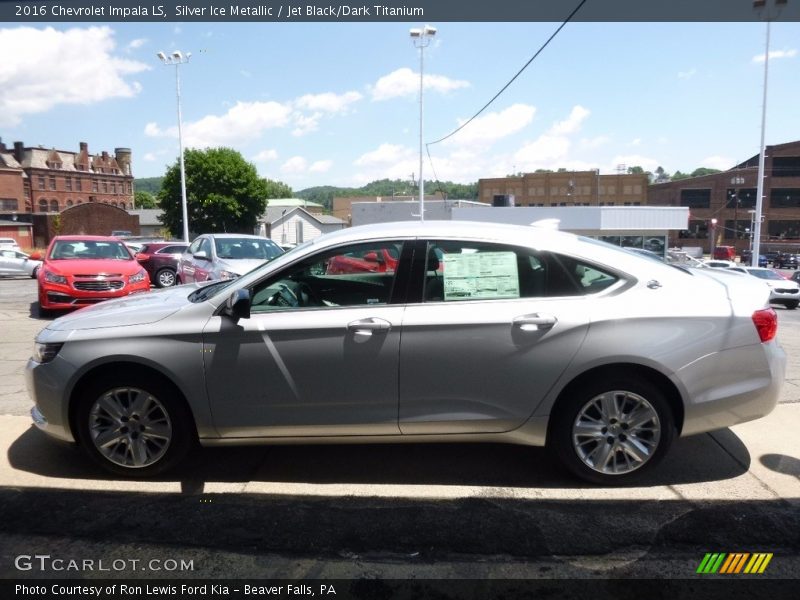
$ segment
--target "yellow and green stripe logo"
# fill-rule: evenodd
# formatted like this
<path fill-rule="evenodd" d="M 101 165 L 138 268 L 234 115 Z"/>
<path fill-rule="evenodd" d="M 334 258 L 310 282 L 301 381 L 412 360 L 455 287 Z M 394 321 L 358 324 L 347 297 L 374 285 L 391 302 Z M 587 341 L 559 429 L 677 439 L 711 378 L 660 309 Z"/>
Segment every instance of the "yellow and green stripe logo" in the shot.
<path fill-rule="evenodd" d="M 773 553 L 707 553 L 696 570 L 697 574 L 762 574 L 766 569 L 773 556 Z"/>

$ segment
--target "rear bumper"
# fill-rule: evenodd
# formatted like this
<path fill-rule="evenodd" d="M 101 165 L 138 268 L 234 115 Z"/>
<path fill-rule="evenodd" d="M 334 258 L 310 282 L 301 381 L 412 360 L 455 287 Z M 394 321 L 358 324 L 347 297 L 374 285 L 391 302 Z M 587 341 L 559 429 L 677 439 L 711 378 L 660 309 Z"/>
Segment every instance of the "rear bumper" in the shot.
<path fill-rule="evenodd" d="M 776 407 L 785 378 L 786 355 L 778 343 L 774 340 L 768 343 L 730 349 L 707 356 L 687 366 L 678 373 L 687 390 L 689 397 L 685 404 L 684 424 L 680 435 L 686 436 L 727 427 L 766 416 Z"/>

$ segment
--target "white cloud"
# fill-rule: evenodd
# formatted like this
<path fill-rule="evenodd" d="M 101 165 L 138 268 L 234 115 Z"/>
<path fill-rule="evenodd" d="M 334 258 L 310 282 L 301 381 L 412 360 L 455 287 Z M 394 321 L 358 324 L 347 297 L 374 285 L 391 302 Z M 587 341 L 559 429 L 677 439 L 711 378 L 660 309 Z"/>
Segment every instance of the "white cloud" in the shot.
<path fill-rule="evenodd" d="M 150 162 L 157 160 L 156 154 L 151 152 L 149 153 L 144 154 L 143 159 L 144 160 Z"/>
<path fill-rule="evenodd" d="M 173 33 L 177 35 L 181 34 L 182 32 L 182 28 L 179 26 L 175 26 L 173 29 Z"/>
<path fill-rule="evenodd" d="M 515 104 L 500 112 L 489 113 L 473 120 L 462 130 L 447 140 L 447 143 L 464 144 L 473 144 L 477 143 L 488 144 L 513 134 L 527 127 L 533 120 L 536 110 L 534 106 L 522 104 Z M 459 119 L 458 123 L 460 127 L 466 120 Z"/>
<path fill-rule="evenodd" d="M 0 29 L 0 48 L 24 48 L 24 51 L 8 53 L 0 66 L 0 125 L 18 125 L 25 115 L 46 112 L 61 104 L 77 104 L 88 105 L 114 98 L 128 98 L 136 95 L 141 88 L 137 83 L 126 80 L 127 76 L 149 70 L 149 66 L 143 63 L 114 56 L 116 45 L 113 30 L 108 26 L 80 28 L 76 27 L 60 31 L 50 27 L 40 29 L 25 27 Z"/>
<path fill-rule="evenodd" d="M 376 150 L 363 154 L 353 163 L 357 166 L 386 165 L 407 159 L 409 156 L 414 154 L 414 151 L 407 147 L 398 145 L 388 144 L 382 144 Z"/>
<path fill-rule="evenodd" d="M 692 68 L 686 71 L 679 71 L 676 76 L 680 79 L 689 79 L 693 77 L 693 76 L 697 74 L 697 70 L 694 68 Z"/>
<path fill-rule="evenodd" d="M 276 150 L 272 149 L 265 149 L 253 156 L 252 160 L 256 162 L 267 162 L 278 158 L 278 154 Z"/>
<path fill-rule="evenodd" d="M 145 38 L 138 38 L 131 41 L 127 46 L 128 51 L 137 49 L 141 47 L 149 41 Z"/>
<path fill-rule="evenodd" d="M 293 136 L 299 137 L 318 130 L 319 126 L 319 121 L 323 113 L 317 112 L 310 115 L 304 115 L 301 113 L 294 113 L 292 117 L 296 128 L 291 132 Z"/>
<path fill-rule="evenodd" d="M 302 96 L 295 101 L 295 104 L 298 108 L 313 111 L 320 111 L 330 113 L 338 113 L 345 112 L 351 104 L 364 98 L 359 92 L 354 91 L 350 91 L 342 94 L 336 94 L 331 92 L 316 94 L 307 94 Z"/>
<path fill-rule="evenodd" d="M 281 172 L 288 174 L 299 174 L 305 172 L 308 167 L 306 159 L 300 156 L 294 156 L 286 161 L 281 167 Z"/>
<path fill-rule="evenodd" d="M 575 105 L 571 111 L 569 116 L 564 120 L 556 123 L 550 128 L 549 133 L 553 135 L 564 135 L 574 133 L 580 130 L 580 128 L 584 120 L 589 116 L 590 112 L 589 110 L 579 105 Z"/>
<path fill-rule="evenodd" d="M 636 138 L 632 140 L 629 145 L 635 147 L 640 146 L 642 141 L 641 138 Z"/>
<path fill-rule="evenodd" d="M 728 157 L 716 155 L 705 158 L 701 162 L 701 166 L 703 167 L 721 170 L 726 170 L 730 168 L 734 165 L 734 160 Z"/>
<path fill-rule="evenodd" d="M 771 60 L 785 58 L 791 58 L 796 57 L 798 53 L 797 49 L 791 49 L 787 50 L 777 50 L 769 52 L 769 59 Z M 753 57 L 752 60 L 753 63 L 761 63 L 765 62 L 765 54 L 762 53 Z"/>
<path fill-rule="evenodd" d="M 534 141 L 526 143 L 513 155 L 517 165 L 521 170 L 530 171 L 539 168 L 550 168 L 568 155 L 571 145 L 570 141 L 567 137 L 544 134 Z"/>
<path fill-rule="evenodd" d="M 419 74 L 408 68 L 400 68 L 391 73 L 380 78 L 370 89 L 373 101 L 385 100 L 397 97 L 417 95 L 419 90 Z M 424 89 L 444 93 L 470 86 L 469 82 L 462 80 L 454 80 L 442 75 L 424 74 Z"/>
<path fill-rule="evenodd" d="M 184 123 L 184 142 L 186 147 L 209 147 L 225 145 L 237 145 L 259 138 L 264 131 L 271 128 L 283 127 L 289 124 L 291 111 L 289 107 L 273 101 L 267 102 L 245 102 L 239 101 L 223 115 L 208 115 L 195 122 Z M 147 123 L 144 134 L 153 137 L 177 137 L 177 128 L 173 127 L 163 130 L 155 123 Z"/>
<path fill-rule="evenodd" d="M 309 166 L 309 172 L 319 173 L 323 173 L 329 171 L 333 164 L 333 161 L 329 160 L 319 160 L 321 161 L 316 161 Z"/>

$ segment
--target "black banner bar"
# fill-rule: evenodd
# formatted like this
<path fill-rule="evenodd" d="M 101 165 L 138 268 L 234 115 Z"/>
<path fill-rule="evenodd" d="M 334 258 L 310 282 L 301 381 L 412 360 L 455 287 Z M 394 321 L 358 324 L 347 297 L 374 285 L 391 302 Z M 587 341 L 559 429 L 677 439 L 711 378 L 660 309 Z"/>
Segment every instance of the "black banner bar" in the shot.
<path fill-rule="evenodd" d="M 343 3 L 338 0 L 164 0 L 16 0 L 0 0 L 0 20 L 8 22 L 315 22 L 537 22 L 562 22 L 582 0 L 366 0 Z M 587 0 L 572 20 L 587 22 L 737 22 L 766 20 L 800 21 L 800 0 L 766 0 L 760 3 L 749 0 Z"/>

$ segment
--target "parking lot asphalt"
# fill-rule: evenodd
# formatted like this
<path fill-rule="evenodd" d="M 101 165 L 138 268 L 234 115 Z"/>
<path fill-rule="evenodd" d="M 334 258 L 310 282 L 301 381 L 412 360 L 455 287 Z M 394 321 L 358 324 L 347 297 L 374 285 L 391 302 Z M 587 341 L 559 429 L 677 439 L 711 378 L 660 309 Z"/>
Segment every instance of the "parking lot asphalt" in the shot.
<path fill-rule="evenodd" d="M 787 379 L 778 408 L 767 418 L 711 433 L 678 440 L 661 466 L 635 487 L 599 488 L 579 483 L 557 470 L 544 449 L 496 445 L 312 446 L 205 449 L 197 451 L 188 464 L 166 478 L 144 481 L 120 480 L 97 470 L 74 448 L 52 442 L 30 426 L 29 402 L 22 375 L 36 332 L 47 323 L 38 318 L 34 280 L 0 280 L 0 558 L 0 577 L 94 577 L 96 573 L 19 572 L 14 566 L 14 556 L 39 552 L 64 556 L 192 559 L 194 570 L 180 573 L 125 571 L 102 574 L 106 577 L 240 577 L 353 578 L 462 577 L 466 578 L 617 577 L 690 577 L 705 552 L 775 552 L 767 577 L 800 576 L 800 449 L 796 438 L 800 417 L 800 312 L 779 308 L 779 339 L 789 357 Z"/>

